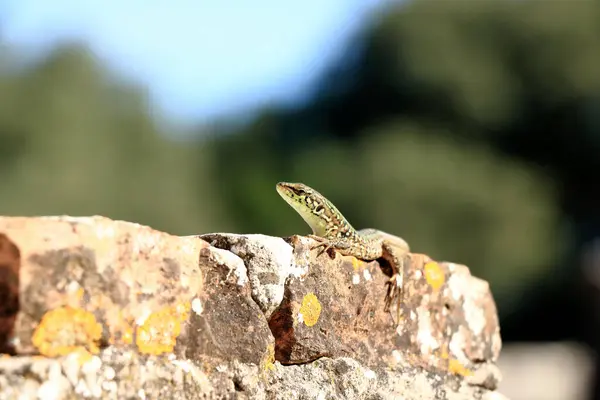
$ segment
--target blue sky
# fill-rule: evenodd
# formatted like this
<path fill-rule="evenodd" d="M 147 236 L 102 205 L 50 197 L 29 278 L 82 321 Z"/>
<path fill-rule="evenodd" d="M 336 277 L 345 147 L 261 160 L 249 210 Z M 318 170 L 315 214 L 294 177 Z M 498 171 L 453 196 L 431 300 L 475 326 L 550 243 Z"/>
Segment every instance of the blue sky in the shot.
<path fill-rule="evenodd" d="M 118 71 L 148 86 L 152 98 L 167 117 L 176 121 L 199 121 L 255 108 L 269 102 L 292 102 L 300 98 L 322 70 L 348 44 L 351 37 L 381 5 L 393 0 L 327 0 L 280 1 L 270 0 L 255 1 L 161 0 L 1 0 L 0 6 L 3 40 L 34 53 L 45 50 L 62 39 L 78 39 L 88 43 L 97 55 Z"/>

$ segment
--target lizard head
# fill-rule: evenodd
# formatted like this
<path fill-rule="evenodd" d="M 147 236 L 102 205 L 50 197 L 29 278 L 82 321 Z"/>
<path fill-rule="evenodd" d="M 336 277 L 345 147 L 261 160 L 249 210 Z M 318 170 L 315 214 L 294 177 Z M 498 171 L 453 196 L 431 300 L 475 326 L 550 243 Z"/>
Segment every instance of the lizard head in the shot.
<path fill-rule="evenodd" d="M 331 209 L 327 201 L 320 193 L 304 184 L 298 183 L 279 182 L 276 186 L 277 191 L 281 196 L 305 221 L 311 228 L 314 234 L 320 236 L 324 236 L 326 232 L 328 223 L 331 222 L 327 211 Z"/>

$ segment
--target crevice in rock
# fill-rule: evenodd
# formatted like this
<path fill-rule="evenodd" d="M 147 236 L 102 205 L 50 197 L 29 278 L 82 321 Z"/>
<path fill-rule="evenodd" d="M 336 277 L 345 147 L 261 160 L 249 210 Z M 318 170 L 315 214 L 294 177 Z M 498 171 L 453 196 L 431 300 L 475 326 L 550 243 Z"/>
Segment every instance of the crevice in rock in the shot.
<path fill-rule="evenodd" d="M 16 351 L 13 344 L 10 339 L 14 331 L 17 315 L 19 311 L 19 276 L 21 264 L 20 250 L 4 233 L 0 233 L 0 353 L 15 355 Z"/>
<path fill-rule="evenodd" d="M 280 305 L 272 314 L 268 322 L 268 325 L 275 340 L 275 347 L 274 351 L 275 360 L 283 364 L 289 362 L 292 350 L 297 341 L 295 335 L 293 323 L 293 312 L 289 298 L 290 294 L 286 285 L 282 303 Z"/>
<path fill-rule="evenodd" d="M 253 282 L 250 278 L 250 272 L 251 268 L 249 266 L 252 262 L 255 256 L 251 254 L 245 254 L 241 255 L 231 251 L 233 244 L 228 240 L 226 236 L 220 236 L 223 235 L 228 235 L 226 232 L 221 234 L 210 234 L 200 235 L 199 237 L 209 243 L 212 247 L 229 252 L 234 256 L 240 259 L 243 263 L 246 270 L 246 274 L 248 278 L 248 284 L 250 288 L 250 297 L 263 313 L 266 319 L 271 319 L 277 310 L 270 315 L 268 315 L 267 310 L 263 309 L 264 305 L 262 303 L 257 297 L 257 288 L 255 287 Z M 294 248 L 294 244 L 290 242 L 286 239 L 290 239 L 294 236 L 288 238 L 282 237 L 282 239 Z M 278 309 L 285 302 L 285 294 L 283 300 L 277 305 Z M 286 284 L 284 283 L 284 289 Z"/>
<path fill-rule="evenodd" d="M 324 353 L 318 354 L 313 357 L 312 358 L 300 361 L 289 361 L 285 363 L 281 362 L 282 365 L 305 365 L 310 364 L 322 358 L 327 357 L 332 358 L 333 354 L 330 352 L 326 352 Z"/>
<path fill-rule="evenodd" d="M 239 379 L 236 379 L 236 377 L 234 377 L 233 382 L 235 392 L 243 392 L 245 391 Z"/>

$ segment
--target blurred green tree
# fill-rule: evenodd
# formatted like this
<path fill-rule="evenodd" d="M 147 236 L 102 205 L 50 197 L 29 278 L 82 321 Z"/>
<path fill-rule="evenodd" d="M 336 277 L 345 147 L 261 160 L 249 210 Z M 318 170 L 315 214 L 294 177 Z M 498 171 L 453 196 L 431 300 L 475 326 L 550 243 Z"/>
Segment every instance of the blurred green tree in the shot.
<path fill-rule="evenodd" d="M 104 70 L 92 54 L 81 46 L 69 44 L 52 51 L 45 59 L 26 68 L 0 70 L 0 180 L 0 208 L 3 215 L 48 215 L 59 214 L 82 215 L 100 215 L 143 223 L 172 233 L 191 234 L 218 228 L 226 219 L 226 214 L 219 214 L 219 204 L 211 194 L 209 175 L 197 166 L 200 159 L 208 163 L 209 151 L 198 144 L 188 146 L 169 140 L 159 126 L 159 121 L 143 91 Z"/>

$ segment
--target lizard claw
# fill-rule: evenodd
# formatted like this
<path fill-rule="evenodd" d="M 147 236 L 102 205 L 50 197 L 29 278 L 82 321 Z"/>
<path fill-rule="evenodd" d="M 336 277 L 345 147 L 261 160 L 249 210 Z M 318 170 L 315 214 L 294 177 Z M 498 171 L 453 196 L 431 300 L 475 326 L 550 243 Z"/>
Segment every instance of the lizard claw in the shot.
<path fill-rule="evenodd" d="M 308 237 L 310 237 L 319 243 L 310 247 L 311 251 L 315 249 L 320 249 L 318 256 L 319 256 L 326 252 L 332 258 L 336 257 L 334 253 L 333 256 L 331 250 L 333 250 L 333 246 L 331 242 L 328 240 L 324 238 L 314 235 L 308 235 Z"/>

